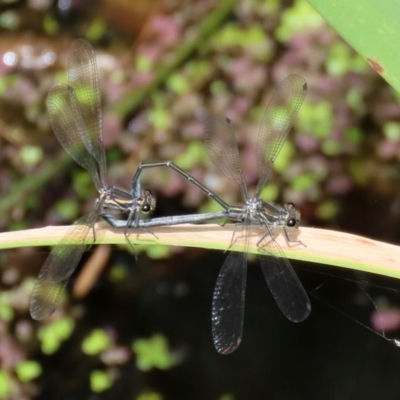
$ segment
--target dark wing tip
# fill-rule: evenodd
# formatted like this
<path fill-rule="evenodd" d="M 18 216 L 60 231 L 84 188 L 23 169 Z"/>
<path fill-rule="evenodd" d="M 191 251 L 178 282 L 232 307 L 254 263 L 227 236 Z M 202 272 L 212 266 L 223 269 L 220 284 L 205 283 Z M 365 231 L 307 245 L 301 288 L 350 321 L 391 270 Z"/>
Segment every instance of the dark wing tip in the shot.
<path fill-rule="evenodd" d="M 241 342 L 241 338 L 232 338 L 233 340 L 228 342 L 228 343 L 215 340 L 214 341 L 214 345 L 218 353 L 222 355 L 227 355 L 233 353 L 239 346 Z"/>

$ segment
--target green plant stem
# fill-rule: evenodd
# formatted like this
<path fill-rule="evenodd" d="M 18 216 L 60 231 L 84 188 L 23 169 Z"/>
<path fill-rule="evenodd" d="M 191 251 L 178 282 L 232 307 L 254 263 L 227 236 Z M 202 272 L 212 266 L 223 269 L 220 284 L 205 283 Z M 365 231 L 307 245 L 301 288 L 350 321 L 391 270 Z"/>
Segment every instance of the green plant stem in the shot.
<path fill-rule="evenodd" d="M 321 264 L 329 265 L 383 275 L 400 279 L 400 267 L 398 261 L 400 257 L 400 247 L 393 245 L 342 232 L 312 228 L 301 228 L 293 232 L 304 245 L 300 244 L 288 246 L 284 237 L 278 229 L 276 239 L 288 258 Z M 152 228 L 151 233 L 132 229 L 129 233 L 129 240 L 134 244 L 166 245 L 224 250 L 228 249 L 231 243 L 234 224 L 227 224 L 222 227 L 214 224 L 194 225 L 187 224 L 167 227 Z M 70 226 L 60 226 L 5 233 L 0 233 L 0 249 L 7 249 L 34 246 L 54 246 L 65 236 Z M 126 239 L 122 230 L 112 229 L 106 222 L 96 223 L 96 244 L 126 244 Z M 260 235 L 259 229 L 253 228 L 249 252 L 258 253 L 257 245 Z M 230 250 L 235 251 L 240 251 L 240 246 L 233 244 Z"/>

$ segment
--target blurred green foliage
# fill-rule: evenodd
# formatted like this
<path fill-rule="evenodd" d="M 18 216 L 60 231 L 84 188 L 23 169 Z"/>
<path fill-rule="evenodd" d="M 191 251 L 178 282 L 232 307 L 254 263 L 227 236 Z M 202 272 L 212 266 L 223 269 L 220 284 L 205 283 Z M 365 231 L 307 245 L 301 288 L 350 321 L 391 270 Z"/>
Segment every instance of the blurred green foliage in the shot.
<path fill-rule="evenodd" d="M 95 42 L 101 39 L 105 35 L 107 28 L 107 26 L 103 18 L 94 18 L 91 22 L 89 26 L 86 31 L 86 39 L 91 42 Z"/>
<path fill-rule="evenodd" d="M 156 334 L 148 339 L 138 339 L 133 342 L 132 347 L 133 350 L 136 355 L 136 363 L 138 368 L 143 371 L 147 371 L 156 368 L 163 370 L 170 369 L 174 364 L 174 360 L 169 352 L 167 340 L 162 334 Z"/>
<path fill-rule="evenodd" d="M 150 71 L 153 67 L 151 60 L 146 56 L 144 55 L 137 55 L 135 61 L 135 67 L 138 72 L 146 72 Z"/>
<path fill-rule="evenodd" d="M 339 205 L 338 201 L 334 200 L 328 200 L 319 204 L 316 212 L 317 216 L 323 220 L 330 220 L 336 216 L 339 210 Z"/>
<path fill-rule="evenodd" d="M 306 98 L 303 104 L 300 112 L 298 117 L 297 126 L 301 131 L 306 132 L 311 135 L 319 139 L 323 139 L 328 137 L 332 129 L 334 122 L 334 116 L 331 104 L 326 101 L 317 103 L 317 104 L 308 102 Z"/>
<path fill-rule="evenodd" d="M 244 27 L 235 22 L 231 22 L 224 25 L 211 39 L 206 46 L 207 46 L 209 50 L 216 50 L 220 51 L 242 47 L 246 49 L 246 51 L 252 54 L 255 60 L 262 62 L 266 62 L 271 59 L 272 53 L 272 43 L 262 26 L 258 24 L 253 24 L 247 27 Z"/>
<path fill-rule="evenodd" d="M 151 122 L 155 129 L 163 131 L 168 129 L 172 124 L 170 112 L 168 110 L 167 101 L 165 96 L 160 93 L 155 93 L 153 96 L 153 100 L 154 106 L 149 112 L 149 121 Z"/>
<path fill-rule="evenodd" d="M 36 165 L 43 160 L 43 151 L 41 147 L 27 145 L 22 147 L 20 154 L 21 154 L 21 158 L 25 165 L 26 165 L 31 167 Z"/>
<path fill-rule="evenodd" d="M 332 157 L 340 155 L 342 152 L 342 143 L 339 141 L 335 139 L 328 139 L 324 141 L 323 141 L 321 145 L 321 149 L 324 154 L 328 156 L 332 156 Z"/>
<path fill-rule="evenodd" d="M 4 302 L 3 303 L 3 299 L 1 299 L 0 304 L 0 319 L 3 321 L 12 321 L 14 318 L 15 314 L 13 309 L 11 305 Z"/>
<path fill-rule="evenodd" d="M 52 321 L 46 325 L 41 326 L 38 330 L 38 339 L 40 340 L 42 352 L 46 354 L 52 354 L 56 352 L 62 343 L 70 337 L 74 330 L 75 324 L 74 320 L 70 317 L 64 317 Z"/>
<path fill-rule="evenodd" d="M 112 343 L 109 337 L 106 332 L 102 329 L 95 329 L 83 340 L 82 345 L 82 350 L 85 354 L 90 355 L 96 355 L 110 348 Z"/>
<path fill-rule="evenodd" d="M 178 155 L 173 161 L 181 168 L 185 170 L 189 170 L 193 168 L 197 164 L 204 164 L 204 161 L 209 159 L 208 155 L 205 150 L 203 143 L 198 141 L 191 141 L 188 145 L 184 152 Z"/>
<path fill-rule="evenodd" d="M 235 400 L 236 398 L 236 397 L 230 394 L 226 394 L 222 396 L 218 399 L 221 400 Z"/>
<path fill-rule="evenodd" d="M 30 360 L 23 360 L 16 365 L 16 372 L 19 380 L 23 382 L 27 382 L 32 380 L 38 377 L 42 374 L 42 368 L 40 364 L 38 362 Z"/>
<path fill-rule="evenodd" d="M 357 127 L 350 127 L 345 130 L 344 136 L 346 140 L 347 141 L 356 145 L 358 145 L 362 142 L 363 138 L 362 131 Z"/>
<path fill-rule="evenodd" d="M 0 371 L 0 399 L 9 399 L 9 396 L 11 392 L 11 384 L 12 386 L 11 380 L 9 374 L 5 371 Z"/>
<path fill-rule="evenodd" d="M 367 64 L 363 58 L 351 51 L 351 50 L 346 44 L 338 42 L 332 45 L 329 49 L 329 54 L 325 64 L 327 72 L 332 76 L 342 76 L 350 72 L 363 73 L 369 68 Z"/>
<path fill-rule="evenodd" d="M 390 140 L 394 142 L 396 142 L 400 141 L 400 123 L 398 122 L 390 121 L 386 123 L 385 123 L 383 127 L 383 132 L 386 137 Z"/>
<path fill-rule="evenodd" d="M 157 245 L 152 245 L 147 247 L 146 252 L 148 256 L 152 259 L 162 259 L 166 257 L 170 254 L 171 250 L 169 246 Z"/>
<path fill-rule="evenodd" d="M 15 74 L 11 74 L 3 76 L 0 77 L 0 95 L 4 95 L 2 94 L 7 90 L 9 90 L 15 88 L 15 87 L 18 82 L 20 77 L 17 74 L 13 73 Z"/>
<path fill-rule="evenodd" d="M 80 170 L 73 174 L 73 180 L 72 185 L 73 189 L 76 194 L 76 198 L 80 198 L 87 199 L 95 197 L 95 188 L 92 179 L 89 174 L 85 171 Z M 76 217 L 70 218 L 72 219 Z"/>
<path fill-rule="evenodd" d="M 315 175 L 312 173 L 305 173 L 296 177 L 296 178 L 292 183 L 294 189 L 300 192 L 306 192 L 316 185 L 317 183 Z"/>
<path fill-rule="evenodd" d="M 324 26 L 325 22 L 318 12 L 313 9 L 306 0 L 295 0 L 292 7 L 285 9 L 281 16 L 281 24 L 275 32 L 275 37 L 278 41 L 285 42 L 296 36 L 301 34 L 306 31 L 315 29 Z"/>
<path fill-rule="evenodd" d="M 125 279 L 130 273 L 130 268 L 129 268 L 124 264 L 114 263 L 110 271 L 109 276 L 111 281 L 113 282 L 117 282 Z"/>
<path fill-rule="evenodd" d="M 48 14 L 44 17 L 43 22 L 43 28 L 46 33 L 50 36 L 52 36 L 58 33 L 60 29 L 60 26 L 58 22 L 54 17 L 53 15 Z"/>
<path fill-rule="evenodd" d="M 7 30 L 11 31 L 16 30 L 19 28 L 20 24 L 20 19 L 17 13 L 12 10 L 7 10 L 9 11 L 4 11 L 0 13 L 0 27 Z"/>
<path fill-rule="evenodd" d="M 355 182 L 361 185 L 362 185 L 366 183 L 368 179 L 367 175 L 365 173 L 365 161 L 359 158 L 354 158 L 350 160 L 349 160 L 347 164 L 347 168 Z"/>
<path fill-rule="evenodd" d="M 285 171 L 289 167 L 291 163 L 296 150 L 294 146 L 290 141 L 286 141 L 283 146 L 279 156 L 275 161 L 273 166 L 274 170 L 278 173 L 281 173 Z"/>
<path fill-rule="evenodd" d="M 189 88 L 189 83 L 186 79 L 184 75 L 180 73 L 175 73 L 170 76 L 166 83 L 168 88 L 174 92 L 179 95 L 181 95 L 187 92 Z"/>
<path fill-rule="evenodd" d="M 164 398 L 161 394 L 154 392 L 144 392 L 135 399 L 138 400 L 163 400 Z"/>
<path fill-rule="evenodd" d="M 79 213 L 80 209 L 79 204 L 75 201 L 68 200 L 64 199 L 66 200 L 61 200 L 56 203 L 55 209 L 58 214 L 64 220 L 72 220 L 76 219 Z"/>
<path fill-rule="evenodd" d="M 261 192 L 261 197 L 264 201 L 271 202 L 275 202 L 279 195 L 279 186 L 275 184 L 271 183 L 266 185 Z"/>
<path fill-rule="evenodd" d="M 102 392 L 108 389 L 112 386 L 113 382 L 113 380 L 111 374 L 106 371 L 96 370 L 95 370 L 90 373 L 90 385 L 93 392 Z"/>

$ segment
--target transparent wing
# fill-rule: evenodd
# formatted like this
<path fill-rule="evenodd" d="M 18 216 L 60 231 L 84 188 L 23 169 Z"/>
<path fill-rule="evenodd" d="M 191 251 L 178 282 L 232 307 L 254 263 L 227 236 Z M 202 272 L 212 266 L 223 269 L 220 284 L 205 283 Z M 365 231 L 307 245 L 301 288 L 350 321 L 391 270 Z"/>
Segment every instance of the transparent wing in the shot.
<path fill-rule="evenodd" d="M 247 251 L 248 245 L 247 224 L 243 224 L 244 228 L 239 240 L 243 245 L 243 251 L 237 252 L 231 252 L 226 259 L 217 278 L 212 301 L 212 335 L 214 344 L 217 351 L 221 354 L 231 354 L 240 344 L 242 339 L 244 315 L 245 297 L 247 270 Z"/>
<path fill-rule="evenodd" d="M 82 123 L 81 130 L 82 138 L 90 154 L 96 159 L 100 169 L 99 171 L 102 182 L 102 186 L 105 187 L 104 180 L 106 173 L 106 161 L 104 148 L 102 140 L 102 127 L 101 104 L 96 58 L 95 53 L 91 45 L 86 40 L 78 39 L 71 44 L 68 61 L 68 84 L 74 89 L 81 116 L 79 123 Z"/>
<path fill-rule="evenodd" d="M 277 242 L 269 232 L 268 243 L 260 249 L 261 253 L 260 258 L 261 267 L 268 286 L 278 306 L 284 315 L 292 322 L 301 322 L 307 318 L 311 311 L 311 303 L 305 290 L 296 273 Z M 274 250 L 273 255 L 269 250 Z"/>
<path fill-rule="evenodd" d="M 99 205 L 90 214 L 83 217 L 74 223 L 67 233 L 62 239 L 59 244 L 54 247 L 41 269 L 35 283 L 30 301 L 30 313 L 33 319 L 37 320 L 41 320 L 51 315 L 57 308 L 61 300 L 67 284 L 70 277 L 76 269 L 77 265 L 88 245 L 92 243 L 94 239 L 90 233 L 99 213 Z"/>
<path fill-rule="evenodd" d="M 81 116 L 79 112 L 78 105 L 73 88 L 69 86 L 60 84 L 56 84 L 50 90 L 47 99 L 47 107 L 50 117 L 50 121 L 54 132 L 57 138 L 67 153 L 80 165 L 89 171 L 95 184 L 98 191 L 103 187 L 99 175 L 98 169 L 95 160 L 89 152 L 82 140 L 82 125 Z"/>
<path fill-rule="evenodd" d="M 229 179 L 237 184 L 240 188 L 244 198 L 244 200 L 247 200 L 247 190 L 242 170 L 237 142 L 231 126 L 230 120 L 226 118 L 214 117 L 209 117 L 205 123 L 205 145 L 211 159 L 218 169 Z"/>
<path fill-rule="evenodd" d="M 273 164 L 281 149 L 292 126 L 306 94 L 307 88 L 306 80 L 298 75 L 290 75 L 282 81 L 275 91 L 267 107 L 261 122 L 257 142 L 257 160 L 259 172 L 259 180 L 256 191 L 255 197 L 259 197 L 260 193 L 264 187 Z"/>

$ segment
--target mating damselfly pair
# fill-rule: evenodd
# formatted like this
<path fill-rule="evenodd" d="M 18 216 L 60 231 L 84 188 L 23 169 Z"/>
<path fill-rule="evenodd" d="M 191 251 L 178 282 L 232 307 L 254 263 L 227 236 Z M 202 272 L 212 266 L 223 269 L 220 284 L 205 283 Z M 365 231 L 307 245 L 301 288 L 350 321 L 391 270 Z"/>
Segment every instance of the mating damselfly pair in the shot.
<path fill-rule="evenodd" d="M 259 230 L 258 250 L 261 267 L 270 290 L 281 311 L 291 322 L 303 321 L 310 313 L 311 305 L 307 295 L 295 272 L 274 237 L 280 226 L 288 244 L 302 244 L 289 238 L 288 229 L 297 227 L 301 216 L 292 203 L 280 206 L 265 202 L 260 197 L 276 159 L 293 124 L 308 89 L 305 80 L 297 75 L 289 75 L 275 90 L 262 119 L 258 135 L 256 157 L 259 175 L 259 180 L 254 196 L 249 196 L 240 161 L 238 145 L 229 119 L 210 116 L 205 122 L 205 144 L 210 158 L 223 174 L 239 186 L 243 199 L 243 206 L 234 206 L 226 203 L 221 197 L 170 161 L 143 162 L 134 174 L 131 191 L 108 186 L 105 181 L 106 169 L 105 152 L 102 141 L 102 123 L 97 65 L 94 50 L 88 42 L 80 39 L 73 42 L 69 52 L 67 85 L 56 84 L 50 91 L 47 102 L 52 128 L 62 146 L 79 165 L 88 170 L 99 193 L 92 211 L 74 223 L 60 243 L 54 247 L 44 264 L 35 283 L 31 299 L 30 310 L 33 318 L 40 320 L 52 314 L 57 307 L 70 277 L 74 272 L 83 253 L 95 240 L 94 225 L 100 217 L 107 221 L 111 226 L 122 230 L 129 245 L 129 228 L 149 230 L 153 227 L 189 223 L 197 223 L 225 218 L 236 223 L 232 243 L 241 250 L 230 252 L 221 269 L 214 290 L 212 305 L 212 333 L 215 346 L 219 353 L 229 354 L 238 347 L 242 339 L 248 251 L 252 226 Z M 222 207 L 222 211 L 214 213 L 143 219 L 140 214 L 153 213 L 157 202 L 150 191 L 141 189 L 140 181 L 141 173 L 147 168 L 170 168 L 186 178 Z M 125 219 L 117 218 L 117 214 L 126 215 Z"/>

